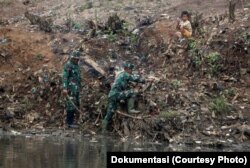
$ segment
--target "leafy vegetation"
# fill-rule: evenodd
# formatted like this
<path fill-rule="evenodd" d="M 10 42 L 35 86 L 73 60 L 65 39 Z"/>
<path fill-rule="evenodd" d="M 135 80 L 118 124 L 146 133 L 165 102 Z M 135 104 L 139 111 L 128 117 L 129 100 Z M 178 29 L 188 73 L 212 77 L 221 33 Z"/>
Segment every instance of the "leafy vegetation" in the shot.
<path fill-rule="evenodd" d="M 193 66 L 196 70 L 200 70 L 201 68 L 201 66 L 206 66 L 207 72 L 213 76 L 218 75 L 220 68 L 221 55 L 217 52 L 213 52 L 205 56 L 205 53 L 201 47 L 200 47 L 203 42 L 202 41 L 194 40 L 190 40 L 188 46 L 188 51 L 191 62 L 192 68 Z"/>
<path fill-rule="evenodd" d="M 230 89 L 225 90 L 224 94 L 229 97 L 232 97 L 236 95 L 236 90 L 233 88 L 228 88 Z"/>
<path fill-rule="evenodd" d="M 213 75 L 217 75 L 219 71 L 220 66 L 219 64 L 220 58 L 220 54 L 217 52 L 212 52 L 214 53 L 210 53 L 207 57 L 206 55 L 206 60 L 208 64 L 209 68 L 209 73 Z"/>
<path fill-rule="evenodd" d="M 138 35 L 134 34 L 133 33 L 128 31 L 130 25 L 131 24 L 127 22 L 123 22 L 122 29 L 122 30 L 126 37 L 129 37 L 130 44 L 133 45 L 137 44 L 139 36 L 138 38 Z"/>
<path fill-rule="evenodd" d="M 116 32 L 115 34 L 112 30 L 110 31 L 109 32 L 108 36 L 107 36 L 109 41 L 112 42 L 118 41 L 117 40 L 118 38 Z"/>
<path fill-rule="evenodd" d="M 181 85 L 181 81 L 177 80 L 173 80 L 171 83 L 171 84 L 174 89 L 178 89 Z"/>
<path fill-rule="evenodd" d="M 229 113 L 231 109 L 228 103 L 224 97 L 220 96 L 221 97 L 218 97 L 212 100 L 213 101 L 209 104 L 209 108 L 211 112 L 212 111 L 219 115 L 221 115 L 225 113 L 227 113 L 225 114 Z"/>
<path fill-rule="evenodd" d="M 201 66 L 202 62 L 202 53 L 198 46 L 199 46 L 199 44 L 200 42 L 196 40 L 190 40 L 188 46 L 189 54 L 191 61 L 192 66 L 196 69 L 199 70 Z"/>

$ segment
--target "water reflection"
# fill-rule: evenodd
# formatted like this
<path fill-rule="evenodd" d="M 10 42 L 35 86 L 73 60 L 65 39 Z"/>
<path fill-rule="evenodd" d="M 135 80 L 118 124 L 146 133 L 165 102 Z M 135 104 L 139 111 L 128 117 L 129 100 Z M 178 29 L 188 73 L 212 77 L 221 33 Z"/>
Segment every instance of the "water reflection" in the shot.
<path fill-rule="evenodd" d="M 76 168 L 80 167 L 89 168 L 87 167 L 96 168 L 105 167 L 106 163 L 106 156 L 108 150 L 113 151 L 115 147 L 114 143 L 108 139 L 104 138 L 98 140 L 92 143 L 88 141 L 91 139 L 76 139 L 66 138 L 44 137 L 40 136 L 36 137 L 31 137 L 27 138 L 20 136 L 7 136 L 1 137 L 0 135 L 0 168 L 16 168 L 20 167 L 31 168 Z M 106 142 L 109 141 L 109 143 Z"/>
<path fill-rule="evenodd" d="M 141 143 L 130 141 L 124 143 L 120 141 L 115 140 L 109 137 L 99 137 L 95 139 L 91 138 L 82 138 L 84 137 L 76 138 L 67 138 L 48 136 L 0 136 L 0 168 L 79 168 L 101 168 L 106 167 L 106 161 L 107 151 L 184 151 L 201 150 L 194 147 L 189 148 L 182 146 L 174 146 L 163 144 Z M 201 148 L 203 151 L 208 149 Z"/>

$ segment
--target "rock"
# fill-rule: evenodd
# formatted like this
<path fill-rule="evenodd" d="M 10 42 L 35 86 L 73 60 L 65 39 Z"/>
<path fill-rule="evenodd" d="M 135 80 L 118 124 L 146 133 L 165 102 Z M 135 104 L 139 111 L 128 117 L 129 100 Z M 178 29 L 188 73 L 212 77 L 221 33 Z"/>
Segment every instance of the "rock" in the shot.
<path fill-rule="evenodd" d="M 10 131 L 12 135 L 21 135 L 21 132 L 15 131 L 16 130 L 12 130 Z"/>
<path fill-rule="evenodd" d="M 161 14 L 160 16 L 167 19 L 170 19 L 170 16 L 167 14 Z"/>
<path fill-rule="evenodd" d="M 5 44 L 9 41 L 8 40 L 7 38 L 0 38 L 0 44 Z M 5 57 L 6 54 L 2 53 L 1 52 L 1 56 Z"/>
<path fill-rule="evenodd" d="M 211 125 L 205 129 L 208 131 L 209 131 L 213 129 L 214 127 Z"/>
<path fill-rule="evenodd" d="M 196 144 L 201 144 L 203 142 L 201 141 L 195 141 Z"/>
<path fill-rule="evenodd" d="M 212 118 L 216 118 L 215 113 L 216 112 L 212 111 Z"/>
<path fill-rule="evenodd" d="M 138 35 L 140 30 L 138 29 L 134 29 L 132 33 L 132 34 L 137 35 Z"/>
<path fill-rule="evenodd" d="M 200 110 L 200 105 L 196 102 L 192 102 L 191 106 L 191 110 L 194 111 Z"/>

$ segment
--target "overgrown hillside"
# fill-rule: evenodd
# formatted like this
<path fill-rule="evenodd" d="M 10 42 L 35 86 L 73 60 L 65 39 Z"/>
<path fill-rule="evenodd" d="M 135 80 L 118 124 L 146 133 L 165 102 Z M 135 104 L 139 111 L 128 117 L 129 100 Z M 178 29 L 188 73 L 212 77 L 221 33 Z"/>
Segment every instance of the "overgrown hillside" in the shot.
<path fill-rule="evenodd" d="M 115 72 L 120 70 L 123 61 L 130 60 L 136 64 L 136 72 L 146 78 L 150 76 L 155 78 L 154 82 L 143 85 L 138 100 L 138 109 L 143 112 L 137 116 L 129 115 L 121 108 L 115 116 L 110 131 L 124 140 L 128 138 L 149 141 L 185 142 L 189 144 L 218 145 L 225 145 L 241 142 L 249 139 L 250 81 L 249 55 L 250 51 L 250 11 L 248 2 L 236 3 L 235 21 L 230 21 L 228 13 L 228 3 L 221 0 L 217 0 L 213 3 L 200 1 L 189 1 L 186 7 L 192 14 L 192 22 L 195 34 L 192 38 L 181 44 L 174 39 L 176 19 L 187 1 L 180 3 L 172 1 L 149 1 L 141 3 L 137 1 L 109 1 L 105 2 L 95 1 L 83 1 L 65 2 L 36 0 L 32 1 L 20 1 L 16 2 L 1 0 L 0 2 L 5 9 L 1 11 L 0 30 L 0 127 L 7 129 L 18 129 L 22 131 L 33 130 L 37 133 L 49 131 L 64 127 L 65 112 L 63 107 L 64 101 L 61 95 L 61 74 L 63 65 L 72 49 L 80 49 L 84 54 L 80 63 L 84 86 L 81 95 L 81 114 L 78 122 L 82 125 L 81 132 L 99 132 L 101 120 L 105 114 L 107 95 L 114 78 Z M 86 60 L 94 61 L 104 73 L 102 73 Z M 11 8 L 15 9 L 10 12 Z"/>

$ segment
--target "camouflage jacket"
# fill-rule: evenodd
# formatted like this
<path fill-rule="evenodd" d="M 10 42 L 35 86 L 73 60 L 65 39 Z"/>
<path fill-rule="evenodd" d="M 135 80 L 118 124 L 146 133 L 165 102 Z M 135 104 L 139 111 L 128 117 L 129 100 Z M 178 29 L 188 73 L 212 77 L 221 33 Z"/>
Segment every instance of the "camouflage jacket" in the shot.
<path fill-rule="evenodd" d="M 65 65 L 64 67 L 63 74 L 63 88 L 74 92 L 80 92 L 81 86 L 81 79 L 79 66 L 74 64 L 69 60 Z"/>
<path fill-rule="evenodd" d="M 120 73 L 116 78 L 113 84 L 109 93 L 109 97 L 116 95 L 116 93 L 118 93 L 124 91 L 128 89 L 128 85 L 130 81 L 132 82 L 143 83 L 146 81 L 137 75 L 131 75 L 128 73 L 124 71 Z"/>

